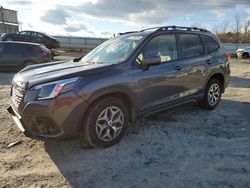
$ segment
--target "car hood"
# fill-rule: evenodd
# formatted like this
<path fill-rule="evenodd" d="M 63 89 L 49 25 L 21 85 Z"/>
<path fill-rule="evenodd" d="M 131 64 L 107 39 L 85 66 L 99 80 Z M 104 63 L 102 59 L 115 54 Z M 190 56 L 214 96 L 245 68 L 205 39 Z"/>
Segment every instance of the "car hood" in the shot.
<path fill-rule="evenodd" d="M 25 68 L 16 74 L 13 79 L 14 82 L 23 82 L 27 90 L 35 85 L 54 81 L 69 78 L 81 76 L 87 76 L 85 75 L 100 73 L 106 71 L 110 69 L 111 64 L 97 64 L 85 63 L 85 64 L 77 62 L 69 61 L 59 61 L 57 62 L 47 63 L 35 65 L 31 65 Z"/>
<path fill-rule="evenodd" d="M 237 52 L 244 52 L 246 50 L 242 49 L 237 49 Z"/>

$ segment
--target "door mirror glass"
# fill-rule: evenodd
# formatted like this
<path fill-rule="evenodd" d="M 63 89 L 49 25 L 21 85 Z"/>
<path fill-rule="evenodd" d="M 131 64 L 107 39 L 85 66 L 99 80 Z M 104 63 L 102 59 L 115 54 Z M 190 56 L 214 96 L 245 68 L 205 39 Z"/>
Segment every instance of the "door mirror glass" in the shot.
<path fill-rule="evenodd" d="M 153 65 L 158 65 L 162 62 L 161 61 L 160 57 L 153 57 L 145 59 L 142 61 L 143 66 L 144 65 L 150 66 Z"/>

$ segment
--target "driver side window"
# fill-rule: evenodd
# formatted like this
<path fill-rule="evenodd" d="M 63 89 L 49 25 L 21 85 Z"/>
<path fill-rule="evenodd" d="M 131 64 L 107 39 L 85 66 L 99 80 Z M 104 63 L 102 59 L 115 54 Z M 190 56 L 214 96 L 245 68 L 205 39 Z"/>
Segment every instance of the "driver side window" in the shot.
<path fill-rule="evenodd" d="M 138 55 L 137 60 L 137 61 L 140 65 L 145 59 L 156 58 L 160 58 L 161 62 L 162 63 L 166 63 L 170 61 L 178 59 L 177 58 L 177 52 L 176 39 L 174 34 L 167 34 L 165 35 L 161 35 L 154 38 L 143 48 L 142 52 Z"/>

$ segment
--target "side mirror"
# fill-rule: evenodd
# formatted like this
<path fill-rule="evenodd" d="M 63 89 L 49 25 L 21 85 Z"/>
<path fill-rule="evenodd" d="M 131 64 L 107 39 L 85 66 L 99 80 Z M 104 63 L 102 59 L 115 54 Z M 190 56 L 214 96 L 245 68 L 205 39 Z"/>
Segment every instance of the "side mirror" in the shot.
<path fill-rule="evenodd" d="M 149 66 L 160 65 L 161 61 L 161 58 L 159 57 L 155 57 L 153 58 L 149 58 L 145 59 L 142 61 L 142 65 L 144 70 L 148 70 Z"/>
<path fill-rule="evenodd" d="M 73 62 L 79 62 L 84 56 L 85 55 L 78 57 L 73 59 Z"/>
<path fill-rule="evenodd" d="M 73 62 L 79 62 L 81 58 L 75 58 L 74 57 Z"/>

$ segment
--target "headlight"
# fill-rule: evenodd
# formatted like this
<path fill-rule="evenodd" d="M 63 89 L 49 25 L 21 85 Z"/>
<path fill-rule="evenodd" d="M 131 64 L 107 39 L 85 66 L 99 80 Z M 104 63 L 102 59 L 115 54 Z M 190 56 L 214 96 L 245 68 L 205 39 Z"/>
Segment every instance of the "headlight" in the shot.
<path fill-rule="evenodd" d="M 61 80 L 44 84 L 38 85 L 33 88 L 35 90 L 39 90 L 39 94 L 37 98 L 38 100 L 49 99 L 55 98 L 57 96 L 61 93 L 63 93 L 72 90 L 77 83 L 78 83 L 79 79 L 79 77 L 75 77 L 77 78 L 73 78 Z"/>

